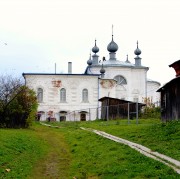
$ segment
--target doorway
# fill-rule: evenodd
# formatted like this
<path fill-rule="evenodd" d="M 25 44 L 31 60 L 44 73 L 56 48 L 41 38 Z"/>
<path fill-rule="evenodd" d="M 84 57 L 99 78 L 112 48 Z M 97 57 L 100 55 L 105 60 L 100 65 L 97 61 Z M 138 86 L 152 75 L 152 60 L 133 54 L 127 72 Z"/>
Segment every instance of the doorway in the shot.
<path fill-rule="evenodd" d="M 59 117 L 60 122 L 65 121 L 66 121 L 66 117 L 67 113 L 66 111 L 61 111 L 59 112 L 60 116 L 60 119 Z"/>
<path fill-rule="evenodd" d="M 86 121 L 86 114 L 85 113 L 81 113 L 80 116 L 80 121 Z"/>

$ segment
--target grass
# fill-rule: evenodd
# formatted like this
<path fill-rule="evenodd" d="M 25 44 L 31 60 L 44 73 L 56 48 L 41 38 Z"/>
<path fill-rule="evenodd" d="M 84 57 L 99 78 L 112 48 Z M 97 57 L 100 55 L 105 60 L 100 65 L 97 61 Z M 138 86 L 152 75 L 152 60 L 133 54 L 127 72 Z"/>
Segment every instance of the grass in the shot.
<path fill-rule="evenodd" d="M 69 148 L 64 138 L 64 134 L 60 131 L 57 129 L 53 129 L 51 128 L 38 125 L 35 125 L 34 128 L 37 132 L 37 136 L 42 140 L 46 140 L 45 141 L 48 146 L 48 150 L 44 156 L 44 157 L 39 160 L 34 166 L 32 171 L 28 178 L 32 178 L 33 179 L 35 178 L 39 179 L 52 178 L 59 178 L 59 176 L 61 176 L 60 178 L 65 179 L 63 178 L 68 178 L 69 172 L 69 166 L 71 159 Z"/>
<path fill-rule="evenodd" d="M 108 140 L 96 135 L 96 134 L 85 131 L 81 131 L 80 129 L 73 129 L 75 130 L 70 130 L 66 133 L 66 137 L 70 146 L 72 155 L 72 161 L 70 169 L 70 174 L 71 172 L 70 178 L 74 177 L 79 179 L 90 178 L 114 179 L 125 178 L 175 178 L 179 176 L 173 170 L 159 162 L 153 160 L 149 158 L 142 155 L 136 151 L 124 145 L 121 145 L 115 142 Z"/>
<path fill-rule="evenodd" d="M 171 169 L 158 162 L 143 156 L 142 155 L 126 146 L 108 140 L 89 132 L 80 130 L 79 128 L 80 126 L 92 128 L 102 130 L 117 136 L 125 138 L 130 140 L 144 145 L 154 150 L 161 152 L 174 158 L 179 160 L 180 148 L 179 144 L 180 142 L 179 132 L 180 130 L 179 126 L 179 122 L 170 123 L 166 124 L 162 124 L 159 120 L 139 120 L 137 125 L 135 120 L 131 120 L 131 124 L 128 125 L 127 120 L 109 121 L 108 122 L 102 121 L 95 121 L 79 122 L 51 123 L 54 125 L 58 125 L 62 127 L 61 130 L 65 132 L 68 142 L 70 146 L 73 159 L 72 160 L 71 170 L 72 176 L 79 178 L 126 178 L 178 178 L 178 175 L 174 175 Z"/>
<path fill-rule="evenodd" d="M 162 123 L 158 120 L 154 119 L 155 120 L 140 120 L 138 126 L 134 120 L 131 125 L 127 125 L 126 121 L 117 121 L 101 122 L 81 123 L 80 125 L 105 131 L 106 132 L 129 140 L 143 145 L 155 151 L 162 153 L 178 160 L 180 160 L 180 121 L 176 121 L 167 123 L 168 124 Z"/>
<path fill-rule="evenodd" d="M 0 178 L 24 178 L 28 176 L 34 165 L 45 153 L 47 149 L 47 147 L 44 141 L 40 140 L 34 132 L 33 130 L 18 129 L 5 130 L 7 129 L 0 129 Z"/>
<path fill-rule="evenodd" d="M 180 127 L 178 122 L 174 123 L 162 124 L 157 120 L 139 120 L 139 124 L 137 125 L 135 120 L 131 120 L 131 124 L 127 125 L 127 120 L 119 120 L 117 121 L 110 121 L 106 122 L 102 121 L 84 122 L 71 122 L 49 123 L 53 125 L 59 125 L 61 128 L 51 128 L 35 124 L 32 128 L 27 130 L 23 129 L 17 130 L 12 130 L 0 129 L 0 178 L 29 178 L 27 179 L 41 178 L 80 179 L 84 179 L 88 178 L 93 179 L 98 179 L 141 178 L 179 178 L 179 175 L 170 168 L 159 162 L 144 156 L 136 151 L 126 146 L 109 140 L 90 132 L 81 130 L 80 126 L 102 130 L 120 137 L 128 139 L 134 142 L 140 143 L 148 147 L 177 159 L 179 160 L 180 150 L 179 146 L 180 140 Z M 9 173 L 6 169 L 10 169 Z"/>
<path fill-rule="evenodd" d="M 69 165 L 70 158 L 67 145 L 63 138 L 63 134 L 56 130 L 41 126 L 36 124 L 33 128 L 29 129 L 12 129 L 8 130 L 4 129 L 0 129 L 0 178 L 4 179 L 8 178 L 15 179 L 19 178 L 20 179 L 28 178 L 33 179 L 56 178 L 60 175 L 63 179 L 68 177 Z"/>

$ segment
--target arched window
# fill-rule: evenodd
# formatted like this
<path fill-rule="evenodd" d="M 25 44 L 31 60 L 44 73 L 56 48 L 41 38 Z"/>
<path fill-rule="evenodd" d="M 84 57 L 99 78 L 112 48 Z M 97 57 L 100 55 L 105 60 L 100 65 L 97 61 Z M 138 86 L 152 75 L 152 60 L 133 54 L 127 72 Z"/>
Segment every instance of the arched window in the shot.
<path fill-rule="evenodd" d="M 66 89 L 62 88 L 60 91 L 60 102 L 66 102 Z"/>
<path fill-rule="evenodd" d="M 42 88 L 38 88 L 37 91 L 37 99 L 39 103 L 43 102 L 43 89 Z"/>
<path fill-rule="evenodd" d="M 122 76 L 120 75 L 117 76 L 113 78 L 117 81 L 118 86 L 119 85 L 126 85 L 127 83 L 126 79 Z"/>
<path fill-rule="evenodd" d="M 88 102 L 88 90 L 87 89 L 83 89 L 82 94 L 82 102 Z"/>

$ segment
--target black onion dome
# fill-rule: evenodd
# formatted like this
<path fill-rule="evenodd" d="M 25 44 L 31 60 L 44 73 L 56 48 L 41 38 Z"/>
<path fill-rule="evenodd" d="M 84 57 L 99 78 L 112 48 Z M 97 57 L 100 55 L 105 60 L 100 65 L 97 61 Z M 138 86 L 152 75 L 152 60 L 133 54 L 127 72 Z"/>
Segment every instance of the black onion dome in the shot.
<path fill-rule="evenodd" d="M 114 42 L 113 38 L 113 34 L 112 37 L 112 41 L 108 44 L 107 49 L 109 52 L 116 52 L 118 49 L 118 45 Z"/>
<path fill-rule="evenodd" d="M 105 69 L 103 68 L 103 64 L 101 70 L 100 68 L 100 73 L 103 74 L 105 73 Z"/>
<path fill-rule="evenodd" d="M 87 64 L 90 65 L 92 65 L 91 55 L 91 53 L 88 61 L 87 59 Z"/>
<path fill-rule="evenodd" d="M 103 74 L 105 73 L 105 69 L 103 68 L 101 68 L 100 73 Z"/>
<path fill-rule="evenodd" d="M 137 42 L 137 47 L 135 51 L 134 52 L 135 55 L 140 55 L 141 53 L 141 51 L 138 47 L 138 40 Z"/>
<path fill-rule="evenodd" d="M 88 65 L 92 65 L 92 60 L 90 58 L 87 62 Z"/>
<path fill-rule="evenodd" d="M 96 39 L 95 41 L 95 45 L 92 49 L 92 52 L 96 53 L 99 52 L 99 49 L 96 44 Z"/>

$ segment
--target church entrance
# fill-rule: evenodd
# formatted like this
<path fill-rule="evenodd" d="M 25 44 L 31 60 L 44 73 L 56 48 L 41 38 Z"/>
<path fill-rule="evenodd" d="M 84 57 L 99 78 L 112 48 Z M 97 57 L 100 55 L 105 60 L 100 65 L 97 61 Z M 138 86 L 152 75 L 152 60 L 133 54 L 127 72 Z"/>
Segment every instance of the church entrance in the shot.
<path fill-rule="evenodd" d="M 80 116 L 80 120 L 82 121 L 86 121 L 86 114 L 85 113 L 81 113 Z"/>
<path fill-rule="evenodd" d="M 66 117 L 67 113 L 66 111 L 62 111 L 58 112 L 60 113 L 60 120 L 59 118 L 60 122 L 65 121 L 66 121 Z"/>
<path fill-rule="evenodd" d="M 66 121 L 66 116 L 60 116 L 60 122 L 65 121 Z"/>

